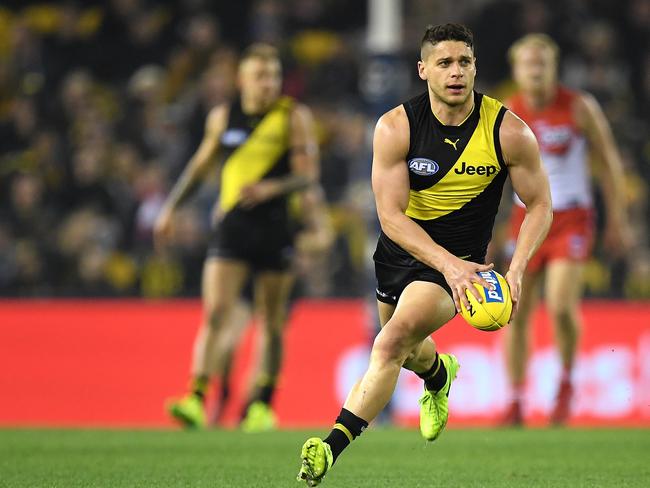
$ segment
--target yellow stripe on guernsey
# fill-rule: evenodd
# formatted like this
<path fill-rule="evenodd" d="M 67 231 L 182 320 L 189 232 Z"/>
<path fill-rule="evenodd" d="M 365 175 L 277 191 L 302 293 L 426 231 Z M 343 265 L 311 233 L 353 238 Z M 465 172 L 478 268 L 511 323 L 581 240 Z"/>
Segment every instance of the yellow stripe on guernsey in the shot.
<path fill-rule="evenodd" d="M 439 218 L 461 208 L 471 200 L 483 192 L 502 169 L 499 164 L 494 143 L 494 125 L 502 104 L 494 99 L 484 96 L 481 104 L 479 122 L 462 154 L 457 159 L 453 167 L 436 183 L 431 187 L 421 190 L 410 190 L 409 204 L 405 213 L 410 217 L 422 220 L 430 220 Z"/>
<path fill-rule="evenodd" d="M 294 100 L 289 97 L 281 97 L 264 117 L 242 145 L 234 151 L 224 164 L 221 175 L 221 183 L 219 204 L 222 211 L 227 212 L 233 209 L 239 201 L 242 189 L 261 180 L 287 151 L 289 147 L 289 135 L 290 115 Z"/>

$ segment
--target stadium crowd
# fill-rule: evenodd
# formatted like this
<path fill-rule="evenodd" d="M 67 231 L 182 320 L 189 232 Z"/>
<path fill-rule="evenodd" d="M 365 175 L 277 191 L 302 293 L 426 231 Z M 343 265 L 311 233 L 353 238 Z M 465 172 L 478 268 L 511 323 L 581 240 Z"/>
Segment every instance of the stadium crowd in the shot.
<path fill-rule="evenodd" d="M 316 116 L 321 147 L 322 181 L 337 239 L 326 259 L 302 262 L 303 278 L 300 293 L 318 296 L 362 296 L 372 290 L 368 269 L 376 225 L 369 184 L 371 154 L 368 137 L 374 123 L 365 89 L 368 53 L 365 41 L 366 1 L 352 7 L 344 0 L 261 0 L 236 2 L 117 0 L 102 2 L 5 2 L 0 14 L 0 296 L 197 296 L 210 212 L 217 190 L 217 179 L 180 212 L 173 247 L 156 251 L 152 244 L 152 227 L 167 191 L 202 138 L 204 120 L 210 108 L 235 96 L 237 53 L 251 41 L 266 41 L 280 46 L 284 62 L 285 92 L 309 104 Z M 635 246 L 624 259 L 610 259 L 599 248 L 587 271 L 587 292 L 593 296 L 650 297 L 650 256 L 647 231 L 650 170 L 650 52 L 650 3 L 644 0 L 598 1 L 566 0 L 561 10 L 552 8 L 554 2 L 477 0 L 441 1 L 405 0 L 404 35 L 404 97 L 422 90 L 414 68 L 423 24 L 443 19 L 468 23 L 476 35 L 480 90 L 503 98 L 513 89 L 505 52 L 512 41 L 526 32 L 548 32 L 562 47 L 561 79 L 572 87 L 588 90 L 599 99 L 612 125 L 626 164 L 627 203 L 635 230 Z"/>

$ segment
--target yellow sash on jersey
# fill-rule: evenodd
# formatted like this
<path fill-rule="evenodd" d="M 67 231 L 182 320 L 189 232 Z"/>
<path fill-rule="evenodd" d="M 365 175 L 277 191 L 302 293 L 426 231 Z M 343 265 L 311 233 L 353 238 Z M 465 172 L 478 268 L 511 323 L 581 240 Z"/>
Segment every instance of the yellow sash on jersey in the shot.
<path fill-rule="evenodd" d="M 240 147 L 236 149 L 224 163 L 222 168 L 219 204 L 221 211 L 227 212 L 233 209 L 239 201 L 241 192 L 244 187 L 260 181 L 286 152 L 289 147 L 289 131 L 291 107 L 293 106 L 293 100 L 288 97 L 281 97 Z"/>
<path fill-rule="evenodd" d="M 471 200 L 483 192 L 503 168 L 499 164 L 494 141 L 494 126 L 502 104 L 496 100 L 483 95 L 481 106 L 479 122 L 462 154 L 460 154 L 453 167 L 436 183 L 432 187 L 421 190 L 410 190 L 409 202 L 405 215 L 421 220 L 430 220 L 438 218 L 460 209 Z"/>

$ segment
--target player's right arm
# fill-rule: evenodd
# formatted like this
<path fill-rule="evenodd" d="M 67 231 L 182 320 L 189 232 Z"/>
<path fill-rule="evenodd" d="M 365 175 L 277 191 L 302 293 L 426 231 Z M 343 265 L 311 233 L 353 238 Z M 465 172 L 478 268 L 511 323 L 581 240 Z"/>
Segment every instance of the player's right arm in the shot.
<path fill-rule="evenodd" d="M 213 108 L 207 117 L 205 134 L 199 147 L 188 163 L 186 167 L 171 191 L 165 202 L 157 219 L 154 229 L 154 238 L 157 245 L 161 245 L 170 237 L 172 230 L 172 219 L 174 211 L 190 196 L 204 178 L 214 163 L 221 136 L 227 124 L 228 110 L 226 104 Z"/>
<path fill-rule="evenodd" d="M 410 142 L 410 131 L 408 119 L 403 107 L 399 106 L 383 115 L 376 124 L 373 143 L 372 184 L 375 197 L 377 210 L 383 232 L 393 241 L 421 262 L 442 272 L 452 291 L 456 307 L 459 311 L 461 300 L 468 309 L 469 305 L 464 289 L 469 289 L 480 302 L 479 293 L 471 283 L 479 283 L 489 289 L 490 285 L 477 275 L 477 271 L 486 271 L 492 269 L 493 265 L 483 265 L 463 260 L 455 256 L 433 241 L 425 231 L 405 214 L 409 200 L 410 185 L 406 159 Z"/>
<path fill-rule="evenodd" d="M 551 197 L 548 178 L 542 164 L 537 141 L 532 131 L 519 117 L 508 111 L 505 115 L 501 125 L 499 134 L 502 151 L 509 173 L 513 188 L 526 207 L 526 215 L 520 229 L 511 263 L 506 278 L 510 287 L 515 312 L 520 293 L 523 274 L 530 259 L 540 246 L 547 234 L 552 220 L 552 212 Z"/>

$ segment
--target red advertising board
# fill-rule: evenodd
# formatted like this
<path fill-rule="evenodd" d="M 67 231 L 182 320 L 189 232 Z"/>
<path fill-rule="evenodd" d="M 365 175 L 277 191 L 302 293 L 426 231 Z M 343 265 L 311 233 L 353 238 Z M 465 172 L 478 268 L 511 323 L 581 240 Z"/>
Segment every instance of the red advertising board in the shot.
<path fill-rule="evenodd" d="M 191 349 L 201 313 L 198 301 L 149 302 L 145 301 L 0 301 L 0 425 L 158 427 L 171 425 L 162 408 L 166 399 L 186 390 Z M 292 311 L 286 339 L 286 358 L 275 402 L 281 426 L 329 426 L 351 386 L 365 370 L 374 325 L 370 309 L 363 301 L 302 301 Z M 575 371 L 576 397 L 572 422 L 577 425 L 650 425 L 650 303 L 589 302 L 582 308 L 585 325 Z M 434 335 L 441 350 L 455 352 L 463 366 L 450 396 L 450 426 L 493 424 L 509 396 L 502 351 L 503 331 L 490 333 L 476 331 L 457 318 Z M 525 398 L 528 422 L 543 425 L 551 407 L 560 368 L 546 316 L 542 309 L 537 316 Z M 413 373 L 403 371 L 390 408 L 394 419 L 401 424 L 416 425 L 421 382 Z M 252 326 L 242 340 L 234 366 L 235 399 L 226 417 L 234 423 L 250 369 L 255 334 Z"/>

